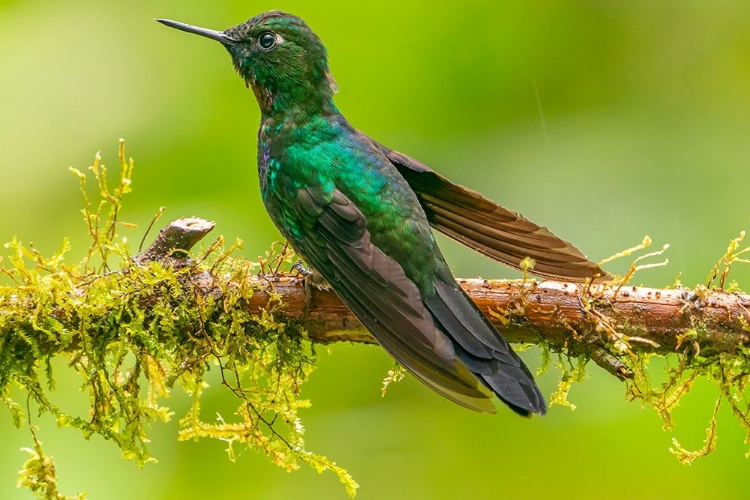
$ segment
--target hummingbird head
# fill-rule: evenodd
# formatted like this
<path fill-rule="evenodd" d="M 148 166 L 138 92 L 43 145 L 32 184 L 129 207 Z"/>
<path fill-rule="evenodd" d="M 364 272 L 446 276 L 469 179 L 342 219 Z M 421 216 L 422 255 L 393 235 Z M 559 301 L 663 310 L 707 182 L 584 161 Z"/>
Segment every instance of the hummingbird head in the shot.
<path fill-rule="evenodd" d="M 318 111 L 332 105 L 332 97 L 336 90 L 336 85 L 329 72 L 326 49 L 316 34 L 299 17 L 279 11 L 271 11 L 256 16 L 241 24 L 223 31 L 210 30 L 164 19 L 156 20 L 170 27 L 209 38 L 220 42 L 230 54 L 235 68 L 248 87 L 252 88 L 263 113 L 295 111 Z"/>

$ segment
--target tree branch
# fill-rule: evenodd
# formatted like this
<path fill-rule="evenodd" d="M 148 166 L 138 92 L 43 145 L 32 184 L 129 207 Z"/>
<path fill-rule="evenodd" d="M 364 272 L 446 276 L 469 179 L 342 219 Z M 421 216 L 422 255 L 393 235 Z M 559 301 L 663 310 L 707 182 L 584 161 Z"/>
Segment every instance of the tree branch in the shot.
<path fill-rule="evenodd" d="M 741 346 L 750 346 L 750 295 L 700 287 L 669 289 L 640 288 L 633 286 L 588 285 L 553 281 L 508 281 L 459 278 L 458 282 L 504 336 L 510 341 L 534 344 L 543 343 L 553 349 L 589 356 L 599 365 L 621 378 L 632 378 L 632 372 L 617 357 L 629 352 L 646 352 L 664 355 L 679 351 L 692 356 L 734 352 Z M 247 278 L 256 292 L 245 305 L 251 313 L 260 313 L 275 302 L 280 304 L 283 315 L 304 327 L 312 341 L 322 343 L 342 342 L 376 343 L 351 312 L 332 291 L 314 290 L 307 292 L 302 278 L 286 275 L 264 275 Z M 161 231 L 172 235 L 174 241 L 183 243 L 178 252 L 172 252 L 161 236 L 146 252 L 133 259 L 140 264 L 167 256 L 176 264 L 185 259 L 185 252 L 213 227 L 191 220 L 190 224 L 172 224 Z M 211 274 L 203 273 L 192 277 L 190 284 L 205 293 L 217 293 Z M 196 226 L 204 232 L 196 238 Z M 191 236 L 178 237 L 180 231 Z M 313 293 L 308 300 L 305 293 Z"/>
<path fill-rule="evenodd" d="M 622 354 L 628 349 L 665 355 L 682 349 L 693 355 L 735 351 L 741 345 L 750 346 L 749 317 L 750 295 L 705 290 L 700 294 L 688 289 L 665 290 L 649 288 L 623 287 L 593 286 L 553 281 L 531 282 L 472 279 L 458 279 L 459 283 L 503 335 L 512 342 L 537 344 L 543 342 L 555 349 L 565 349 L 575 354 L 588 354 L 599 364 L 621 377 L 628 376 L 623 367 L 601 350 L 604 345 L 615 346 L 615 354 Z M 332 291 L 315 291 L 305 313 L 305 292 L 302 279 L 285 276 L 259 276 L 251 278 L 251 285 L 258 290 L 247 305 L 252 312 L 260 312 L 271 300 L 271 291 L 281 297 L 285 315 L 300 321 L 313 341 L 324 343 L 344 341 L 374 343 L 374 339 L 364 331 L 356 318 Z"/>
<path fill-rule="evenodd" d="M 149 262 L 164 262 L 168 257 L 174 262 L 180 262 L 186 260 L 190 249 L 202 239 L 215 227 L 215 223 L 196 217 L 178 219 L 161 229 L 155 241 L 143 252 L 134 257 L 133 261 L 139 265 L 144 265 Z"/>
<path fill-rule="evenodd" d="M 63 264 L 66 246 L 49 258 L 13 239 L 7 268 L 0 260 L 0 272 L 15 284 L 0 288 L 0 391 L 7 395 L 11 383 L 37 404 L 39 413 L 52 413 L 60 425 L 80 428 L 84 435 L 98 434 L 117 443 L 124 455 L 142 465 L 150 459 L 146 429 L 154 420 L 169 420 L 170 412 L 160 402 L 176 384 L 194 397 L 190 411 L 180 421 L 180 439 L 206 437 L 240 443 L 271 456 L 276 464 L 293 471 L 299 461 L 309 462 L 316 470 L 330 469 L 353 491 L 356 485 L 346 471 L 323 456 L 306 452 L 297 409 L 308 405 L 297 397 L 316 359 L 308 341 L 376 343 L 334 292 L 307 289 L 303 278 L 276 272 L 293 257 L 285 248 L 259 263 L 263 275 L 252 275 L 257 265 L 230 257 L 233 247 L 216 255 L 224 240 L 219 237 L 199 259 L 190 259 L 188 251 L 213 228 L 213 224 L 197 218 L 181 219 L 165 227 L 151 246 L 116 271 L 103 273 L 90 266 L 88 257 L 81 266 Z M 585 362 L 590 359 L 621 379 L 632 378 L 627 385 L 627 397 L 652 404 L 667 425 L 671 425 L 670 412 L 699 375 L 716 381 L 721 395 L 745 428 L 750 430 L 745 387 L 749 387 L 750 295 L 705 289 L 654 289 L 544 281 L 505 281 L 472 279 L 458 282 L 508 340 L 543 345 L 546 349 L 581 358 L 575 367 L 561 362 L 562 377 L 550 403 L 567 404 L 566 395 L 571 383 L 582 376 Z M 85 417 L 66 413 L 51 400 L 51 359 L 62 354 L 81 377 L 92 405 Z M 236 421 L 202 421 L 200 395 L 207 372 L 218 363 L 223 382 L 237 398 Z M 647 352 L 663 355 L 680 352 L 677 365 L 670 363 L 666 381 L 653 388 L 645 369 Z M 52 477 L 45 484 L 55 483 L 39 446 L 21 470 L 21 485 L 29 478 Z M 125 242 L 115 242 L 115 232 L 103 239 L 97 226 L 91 232 L 106 267 L 107 254 L 129 259 Z M 690 452 L 675 444 L 679 459 L 688 462 L 713 450 L 713 436 L 702 450 Z M 17 426 L 25 421 L 23 407 L 6 396 L 3 400 Z"/>

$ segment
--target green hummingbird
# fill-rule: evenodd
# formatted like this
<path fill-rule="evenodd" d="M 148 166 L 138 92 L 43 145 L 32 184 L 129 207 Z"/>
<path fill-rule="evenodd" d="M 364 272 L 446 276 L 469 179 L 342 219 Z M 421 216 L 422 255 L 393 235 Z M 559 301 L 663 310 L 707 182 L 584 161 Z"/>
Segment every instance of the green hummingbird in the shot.
<path fill-rule="evenodd" d="M 159 23 L 220 42 L 230 54 L 236 71 L 254 92 L 262 114 L 258 138 L 258 168 L 262 198 L 271 219 L 296 252 L 330 285 L 384 349 L 419 380 L 448 399 L 473 410 L 494 413 L 493 392 L 518 415 L 546 414 L 546 403 L 528 368 L 455 280 L 432 234 L 431 227 L 492 258 L 518 269 L 532 258 L 534 274 L 579 281 L 605 279 L 609 276 L 574 247 L 545 229 L 467 188 L 454 183 L 417 160 L 383 146 L 352 126 L 333 103 L 336 86 L 329 70 L 326 47 L 301 18 L 279 11 L 270 11 L 221 32 L 160 18 Z"/>

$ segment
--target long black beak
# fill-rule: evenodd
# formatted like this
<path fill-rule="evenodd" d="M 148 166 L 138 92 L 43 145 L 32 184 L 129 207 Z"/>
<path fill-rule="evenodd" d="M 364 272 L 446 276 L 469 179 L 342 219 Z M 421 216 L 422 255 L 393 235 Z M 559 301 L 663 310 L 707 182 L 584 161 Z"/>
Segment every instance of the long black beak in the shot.
<path fill-rule="evenodd" d="M 237 41 L 229 37 L 222 32 L 218 31 L 194 26 L 187 24 L 166 19 L 156 19 L 156 21 L 169 27 L 190 33 L 199 35 L 222 43 L 223 44 L 231 44 Z"/>

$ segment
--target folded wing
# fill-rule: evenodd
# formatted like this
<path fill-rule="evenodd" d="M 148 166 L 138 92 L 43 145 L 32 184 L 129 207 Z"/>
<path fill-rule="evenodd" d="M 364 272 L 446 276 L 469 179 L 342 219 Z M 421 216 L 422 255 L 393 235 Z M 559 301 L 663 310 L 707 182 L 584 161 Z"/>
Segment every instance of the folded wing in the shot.
<path fill-rule="evenodd" d="M 296 243 L 300 252 L 311 265 L 326 278 L 328 282 L 380 344 L 402 365 L 424 383 L 450 400 L 477 411 L 494 412 L 491 395 L 457 356 L 452 341 L 438 328 L 432 315 L 421 299 L 419 289 L 405 274 L 401 266 L 372 243 L 365 218 L 358 208 L 338 190 L 327 191 L 321 187 L 305 187 L 298 190 L 296 204 L 298 216 L 314 226 L 308 237 Z"/>

